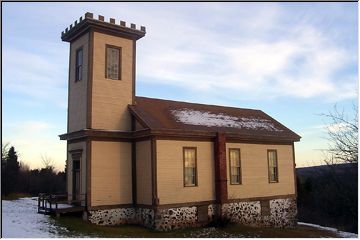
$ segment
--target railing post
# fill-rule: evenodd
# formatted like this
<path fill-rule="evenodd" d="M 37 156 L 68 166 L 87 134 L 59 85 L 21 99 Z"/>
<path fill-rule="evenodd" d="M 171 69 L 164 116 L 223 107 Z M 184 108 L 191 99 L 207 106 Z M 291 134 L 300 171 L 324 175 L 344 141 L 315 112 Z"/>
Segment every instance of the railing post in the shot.
<path fill-rule="evenodd" d="M 40 193 L 38 196 L 38 214 L 40 211 Z"/>

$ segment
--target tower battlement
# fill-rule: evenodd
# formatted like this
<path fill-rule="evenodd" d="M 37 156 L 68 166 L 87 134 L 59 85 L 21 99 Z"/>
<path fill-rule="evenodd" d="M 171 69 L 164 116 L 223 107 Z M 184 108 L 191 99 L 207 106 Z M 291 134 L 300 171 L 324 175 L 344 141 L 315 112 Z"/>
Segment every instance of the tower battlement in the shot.
<path fill-rule="evenodd" d="M 75 39 L 90 28 L 101 30 L 106 30 L 107 32 L 127 38 L 137 40 L 144 36 L 146 32 L 146 27 L 142 26 L 138 29 L 136 28 L 136 24 L 130 22 L 130 26 L 125 26 L 128 24 L 124 21 L 120 20 L 118 25 L 114 18 L 109 18 L 109 22 L 105 21 L 105 17 L 101 15 L 98 15 L 98 19 L 94 19 L 93 13 L 87 12 L 67 28 L 61 33 L 61 39 L 64 41 L 70 42 Z"/>

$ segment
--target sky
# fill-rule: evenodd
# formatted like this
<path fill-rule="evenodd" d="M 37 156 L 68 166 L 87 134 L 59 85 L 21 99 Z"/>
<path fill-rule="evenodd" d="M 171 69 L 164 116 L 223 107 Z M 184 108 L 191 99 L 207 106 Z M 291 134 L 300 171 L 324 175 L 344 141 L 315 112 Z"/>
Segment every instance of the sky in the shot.
<path fill-rule="evenodd" d="M 66 158 L 66 141 L 60 141 L 58 135 L 66 133 L 68 60 L 69 44 L 60 40 L 61 32 L 86 12 L 103 15 L 106 21 L 111 17 L 125 22 L 146 26 L 146 36 L 137 42 L 136 95 L 149 97 L 262 110 L 301 136 L 301 141 L 295 144 L 297 168 L 322 164 L 323 150 L 328 146 L 325 127 L 330 123 L 322 114 L 332 111 L 335 104 L 347 114 L 352 115 L 352 105 L 358 101 L 358 3 L 135 3 L 41 3 L 2 3 L 2 142 L 12 144 L 19 154 L 19 160 L 33 168 L 43 167 L 42 158 L 50 158 L 56 169 L 63 170 Z"/>

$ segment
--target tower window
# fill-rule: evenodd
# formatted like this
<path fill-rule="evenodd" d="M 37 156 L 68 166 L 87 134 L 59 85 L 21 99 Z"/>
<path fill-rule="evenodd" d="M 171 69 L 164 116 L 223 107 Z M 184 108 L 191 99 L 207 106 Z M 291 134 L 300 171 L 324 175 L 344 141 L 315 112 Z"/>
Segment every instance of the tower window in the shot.
<path fill-rule="evenodd" d="M 105 74 L 106 78 L 118 80 L 122 79 L 121 78 L 121 48 L 113 46 L 107 45 L 106 48 L 106 64 Z"/>
<path fill-rule="evenodd" d="M 79 81 L 82 80 L 83 63 L 83 51 L 82 47 L 76 50 L 76 68 L 75 81 Z"/>

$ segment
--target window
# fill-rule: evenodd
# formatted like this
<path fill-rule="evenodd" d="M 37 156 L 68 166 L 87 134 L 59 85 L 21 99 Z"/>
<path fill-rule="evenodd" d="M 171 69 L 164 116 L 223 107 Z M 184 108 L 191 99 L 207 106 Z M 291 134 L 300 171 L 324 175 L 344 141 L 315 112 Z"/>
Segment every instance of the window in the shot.
<path fill-rule="evenodd" d="M 83 63 L 83 49 L 81 48 L 76 51 L 76 68 L 75 81 L 79 81 L 82 80 Z"/>
<path fill-rule="evenodd" d="M 197 158 L 196 153 L 196 148 L 193 148 L 187 147 L 183 149 L 184 165 L 184 186 L 187 187 L 192 186 L 196 186 L 197 184 L 197 169 L 196 162 Z"/>
<path fill-rule="evenodd" d="M 278 170 L 277 155 L 277 151 L 275 150 L 268 150 L 268 160 L 269 182 L 278 182 Z"/>
<path fill-rule="evenodd" d="M 112 79 L 119 80 L 121 79 L 121 48 L 117 47 L 109 46 L 107 44 L 106 49 L 106 74 L 105 72 L 106 78 Z"/>
<path fill-rule="evenodd" d="M 241 172 L 240 153 L 240 149 L 229 149 L 230 163 L 230 184 L 241 184 Z"/>

